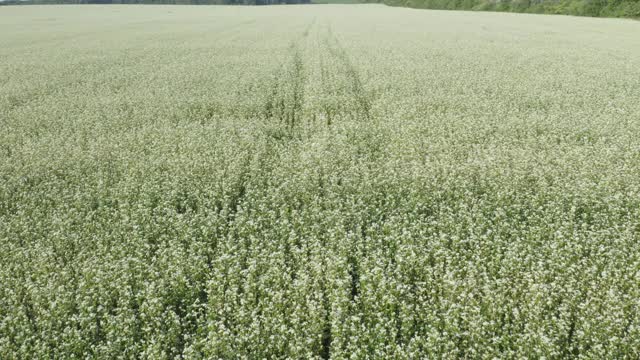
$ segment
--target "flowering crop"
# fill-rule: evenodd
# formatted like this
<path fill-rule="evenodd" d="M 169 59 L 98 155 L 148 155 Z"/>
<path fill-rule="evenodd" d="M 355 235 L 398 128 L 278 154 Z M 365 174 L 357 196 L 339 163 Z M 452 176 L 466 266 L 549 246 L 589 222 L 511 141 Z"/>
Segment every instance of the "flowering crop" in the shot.
<path fill-rule="evenodd" d="M 328 6 L 242 7 L 121 6 L 7 7 L 0 12 L 0 225 L 0 359 L 47 358 L 335 358 L 640 358 L 640 120 L 640 23 L 634 21 L 485 13 L 423 11 L 377 6 Z"/>

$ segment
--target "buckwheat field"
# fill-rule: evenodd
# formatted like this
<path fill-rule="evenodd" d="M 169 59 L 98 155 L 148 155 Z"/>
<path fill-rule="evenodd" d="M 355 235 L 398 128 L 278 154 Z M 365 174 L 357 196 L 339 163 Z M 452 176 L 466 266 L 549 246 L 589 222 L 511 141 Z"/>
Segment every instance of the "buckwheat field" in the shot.
<path fill-rule="evenodd" d="M 2 7 L 0 13 L 0 359 L 98 358 L 103 359 L 311 359 L 525 358 L 636 359 L 640 356 L 640 21 L 490 13 L 423 11 L 372 5 L 311 5 L 260 7 L 114 6 Z"/>

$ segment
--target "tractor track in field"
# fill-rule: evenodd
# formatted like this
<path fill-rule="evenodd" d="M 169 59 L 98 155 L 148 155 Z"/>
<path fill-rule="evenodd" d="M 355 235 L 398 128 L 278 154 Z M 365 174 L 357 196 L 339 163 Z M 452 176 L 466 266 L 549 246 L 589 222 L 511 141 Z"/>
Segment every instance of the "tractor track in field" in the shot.
<path fill-rule="evenodd" d="M 269 95 L 262 108 L 261 117 L 280 125 L 289 135 L 303 126 L 315 124 L 318 118 L 325 119 L 324 124 L 330 127 L 335 120 L 347 117 L 353 120 L 370 122 L 372 118 L 371 110 L 372 106 L 362 81 L 360 73 L 340 41 L 334 34 L 329 24 L 322 27 L 313 22 L 304 30 L 301 38 L 291 43 L 288 56 L 283 63 L 267 82 Z M 313 96 L 307 96 L 306 89 L 310 80 L 310 73 L 314 70 L 319 70 L 321 92 L 328 101 L 318 100 Z M 318 53 L 318 69 L 312 69 L 308 61 L 312 53 Z M 315 31 L 316 41 L 307 41 Z M 306 108 L 317 109 L 309 112 Z M 307 104 L 314 101 L 320 104 Z"/>
<path fill-rule="evenodd" d="M 234 187 L 235 191 L 227 205 L 228 209 L 225 230 L 231 237 L 241 240 L 235 229 L 238 213 L 241 208 L 246 210 L 248 198 L 254 195 L 255 186 L 280 168 L 285 152 L 281 149 L 286 148 L 295 153 L 310 139 L 321 132 L 328 131 L 339 122 L 366 123 L 372 122 L 371 102 L 368 97 L 359 71 L 338 38 L 333 34 L 330 25 L 322 26 L 313 21 L 289 46 L 280 66 L 271 74 L 251 85 L 252 91 L 267 91 L 266 97 L 245 120 L 249 121 L 259 119 L 263 121 L 255 135 L 255 143 L 264 145 L 253 147 L 244 160 L 243 173 Z M 330 298 L 330 279 L 325 279 L 322 285 L 321 302 L 325 320 L 320 329 L 319 343 L 315 345 L 319 358 L 329 358 L 340 345 L 334 342 L 335 333 L 340 331 L 332 314 L 333 302 Z M 345 273 L 349 283 L 347 295 L 351 304 L 348 311 L 357 311 L 361 276 L 359 260 L 347 255 Z M 299 259 L 291 258 L 292 274 L 304 262 Z M 242 242 L 246 247 L 241 254 L 251 254 L 251 242 Z M 369 129 L 365 134 L 357 135 L 357 139 L 371 135 L 376 129 Z M 246 270 L 249 259 L 241 258 L 242 271 Z M 282 248 L 289 249 L 297 245 L 287 242 Z M 323 94 L 315 94 L 318 90 Z"/>
<path fill-rule="evenodd" d="M 329 57 L 327 60 L 323 59 L 321 61 L 324 88 L 328 88 L 329 76 L 327 76 L 329 72 L 326 68 L 326 63 L 335 63 L 339 69 L 338 72 L 346 78 L 346 89 L 343 89 L 355 104 L 355 112 L 352 116 L 358 121 L 371 121 L 371 104 L 364 88 L 360 73 L 357 68 L 353 63 L 346 50 L 339 40 L 334 34 L 331 26 L 327 24 L 326 33 L 322 38 L 322 45 Z M 342 112 L 351 112 L 351 106 L 346 106 L 341 109 Z"/>
<path fill-rule="evenodd" d="M 282 63 L 274 72 L 251 86 L 254 91 L 267 91 L 268 95 L 263 103 L 259 105 L 257 112 L 252 112 L 245 120 L 249 121 L 259 119 L 264 121 L 255 134 L 256 139 L 251 144 L 264 144 L 261 146 L 253 145 L 243 160 L 242 173 L 234 187 L 237 191 L 232 195 L 227 205 L 228 209 L 226 225 L 227 232 L 231 232 L 239 209 L 243 206 L 247 193 L 252 183 L 263 181 L 274 169 L 276 164 L 280 161 L 281 151 L 276 151 L 282 147 L 294 146 L 300 142 L 294 141 L 299 138 L 299 132 L 302 125 L 305 96 L 305 87 L 307 80 L 303 58 L 303 43 L 313 28 L 315 22 L 311 22 L 304 30 L 301 37 L 291 42 L 287 50 L 287 54 Z"/>
<path fill-rule="evenodd" d="M 291 56 L 273 77 L 274 80 L 270 86 L 269 94 L 263 108 L 263 117 L 269 120 L 273 120 L 290 132 L 299 124 L 303 116 L 302 110 L 305 99 L 304 89 L 306 80 L 303 61 L 300 48 L 297 43 L 292 43 L 290 47 Z"/>

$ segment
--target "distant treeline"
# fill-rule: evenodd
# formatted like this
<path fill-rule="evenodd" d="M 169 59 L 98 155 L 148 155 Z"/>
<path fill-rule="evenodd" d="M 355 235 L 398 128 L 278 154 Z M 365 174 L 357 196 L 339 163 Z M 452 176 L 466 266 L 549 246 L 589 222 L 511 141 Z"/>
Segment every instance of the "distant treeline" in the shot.
<path fill-rule="evenodd" d="M 311 0 L 29 0 L 25 1 L 17 0 L 7 0 L 9 1 L 0 2 L 0 5 L 10 5 L 47 4 L 165 4 L 188 5 L 261 5 L 284 4 L 304 4 L 311 3 Z"/>
<path fill-rule="evenodd" d="M 359 2 L 372 3 L 383 3 L 387 5 L 429 9 L 495 11 L 571 15 L 601 17 L 627 17 L 640 18 L 640 0 L 6 0 L 0 1 L 0 5 L 55 4 L 166 4 L 189 5 L 262 5 L 285 4 L 332 3 L 355 3 Z"/>
<path fill-rule="evenodd" d="M 640 0 L 379 0 L 364 0 L 371 2 L 382 2 L 388 5 L 430 9 L 498 11 L 515 12 L 572 15 L 602 17 L 640 17 Z"/>

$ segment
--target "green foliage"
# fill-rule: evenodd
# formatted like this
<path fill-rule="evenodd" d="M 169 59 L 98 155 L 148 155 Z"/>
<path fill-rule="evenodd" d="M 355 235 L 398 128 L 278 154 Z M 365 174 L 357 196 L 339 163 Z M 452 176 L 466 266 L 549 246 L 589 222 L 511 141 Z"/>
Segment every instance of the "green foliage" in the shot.
<path fill-rule="evenodd" d="M 640 74 L 639 23 L 625 20 L 412 10 L 377 6 L 325 6 L 308 7 L 64 6 L 3 7 L 0 13 L 0 178 L 0 359 L 96 358 L 155 359 L 325 359 L 520 358 L 635 359 L 640 357 Z"/>
<path fill-rule="evenodd" d="M 317 4 L 358 4 L 364 2 L 360 0 L 313 0 L 312 3 Z"/>
<path fill-rule="evenodd" d="M 509 12 L 536 13 L 559 14 L 598 17 L 636 17 L 640 16 L 640 0 L 382 0 L 386 5 L 431 9 L 464 10 L 496 11 Z"/>

